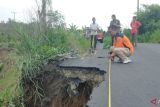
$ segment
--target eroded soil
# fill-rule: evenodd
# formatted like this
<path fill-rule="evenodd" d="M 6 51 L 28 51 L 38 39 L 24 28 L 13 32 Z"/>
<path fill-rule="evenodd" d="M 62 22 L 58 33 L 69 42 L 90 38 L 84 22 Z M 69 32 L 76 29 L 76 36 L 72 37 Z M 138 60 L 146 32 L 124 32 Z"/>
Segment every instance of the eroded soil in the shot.
<path fill-rule="evenodd" d="M 86 107 L 87 102 L 90 100 L 90 96 L 94 87 L 98 86 L 104 79 L 104 74 L 105 72 L 100 70 L 97 68 L 91 68 L 71 67 L 60 67 L 59 64 L 62 60 L 54 60 L 50 61 L 42 67 L 42 72 L 39 74 L 33 77 L 23 79 L 23 86 L 25 90 L 25 94 L 24 96 L 25 102 L 25 106 L 28 107 Z"/>

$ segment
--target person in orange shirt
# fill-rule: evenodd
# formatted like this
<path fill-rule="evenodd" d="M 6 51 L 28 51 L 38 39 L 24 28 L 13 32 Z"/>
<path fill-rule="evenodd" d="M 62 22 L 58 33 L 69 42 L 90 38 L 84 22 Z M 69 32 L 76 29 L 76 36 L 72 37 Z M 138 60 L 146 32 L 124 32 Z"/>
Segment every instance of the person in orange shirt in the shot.
<path fill-rule="evenodd" d="M 119 32 L 120 31 L 115 28 L 109 28 L 109 32 L 114 39 L 113 42 L 113 46 L 111 48 L 109 54 L 110 52 L 110 56 L 109 56 L 113 62 L 114 60 L 114 58 L 117 57 L 119 58 L 119 61 L 117 62 L 121 62 L 125 64 L 131 62 L 131 59 L 129 57 L 134 54 L 134 48 L 132 44 L 126 35 L 123 34 Z"/>
<path fill-rule="evenodd" d="M 141 24 L 138 20 L 137 22 L 136 16 L 133 16 L 133 18 L 130 24 L 131 28 L 132 42 L 132 43 L 136 48 L 138 40 L 137 37 L 138 28 L 142 25 Z"/>

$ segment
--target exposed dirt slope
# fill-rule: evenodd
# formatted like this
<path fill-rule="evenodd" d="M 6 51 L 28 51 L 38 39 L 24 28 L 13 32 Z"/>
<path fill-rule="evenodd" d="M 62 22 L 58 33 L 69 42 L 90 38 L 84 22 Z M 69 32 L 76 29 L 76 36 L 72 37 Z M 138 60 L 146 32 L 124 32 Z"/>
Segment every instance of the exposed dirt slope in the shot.
<path fill-rule="evenodd" d="M 104 71 L 100 71 L 99 69 L 95 68 L 86 68 L 74 67 L 70 67 L 62 68 L 58 66 L 60 62 L 60 61 L 56 60 L 58 61 L 51 61 L 47 64 L 42 67 L 42 72 L 36 76 L 26 79 L 26 78 L 22 81 L 24 82 L 23 86 L 25 90 L 25 96 L 24 94 L 25 103 L 26 107 L 85 107 L 88 101 L 89 99 L 90 101 L 90 96 L 94 87 L 95 87 L 104 80 Z M 38 83 L 38 87 L 36 86 Z"/>

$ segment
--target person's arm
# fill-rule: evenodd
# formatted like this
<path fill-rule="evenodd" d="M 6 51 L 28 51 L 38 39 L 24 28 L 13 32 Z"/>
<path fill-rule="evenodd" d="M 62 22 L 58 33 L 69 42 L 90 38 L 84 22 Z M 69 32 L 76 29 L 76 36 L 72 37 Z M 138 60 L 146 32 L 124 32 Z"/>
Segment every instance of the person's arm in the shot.
<path fill-rule="evenodd" d="M 132 44 L 129 39 L 125 36 L 123 37 L 126 38 L 122 40 L 124 40 L 123 43 L 125 47 L 129 48 L 129 49 L 132 55 L 134 52 L 134 48 Z"/>
<path fill-rule="evenodd" d="M 114 46 L 112 46 L 111 45 L 110 50 L 108 53 L 109 55 L 109 59 L 112 59 L 110 60 L 114 61 L 115 53 L 113 53 Z"/>
<path fill-rule="evenodd" d="M 92 24 L 90 24 L 89 30 L 89 34 L 92 35 Z"/>
<path fill-rule="evenodd" d="M 114 39 L 114 41 L 113 46 L 117 48 L 121 47 L 121 43 L 122 45 L 123 43 L 122 37 L 116 37 L 116 39 Z"/>
<path fill-rule="evenodd" d="M 110 21 L 110 27 L 113 25 L 113 21 Z"/>
<path fill-rule="evenodd" d="M 121 25 L 119 20 L 116 20 L 119 22 L 117 24 L 120 28 L 120 24 Z"/>
<path fill-rule="evenodd" d="M 141 23 L 138 21 L 137 20 L 138 28 L 141 26 Z"/>
<path fill-rule="evenodd" d="M 91 23 L 89 29 L 91 30 L 92 29 L 92 25 Z"/>
<path fill-rule="evenodd" d="M 116 19 L 114 23 L 115 28 L 116 27 L 120 27 L 120 21 Z"/>
<path fill-rule="evenodd" d="M 131 21 L 130 26 L 132 29 L 132 23 Z"/>

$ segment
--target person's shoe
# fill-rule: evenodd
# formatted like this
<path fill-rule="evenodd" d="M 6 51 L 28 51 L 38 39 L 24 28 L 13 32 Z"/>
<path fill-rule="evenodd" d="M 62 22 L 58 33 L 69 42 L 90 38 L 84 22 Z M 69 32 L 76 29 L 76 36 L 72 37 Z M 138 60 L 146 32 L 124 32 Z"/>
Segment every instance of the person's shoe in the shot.
<path fill-rule="evenodd" d="M 131 61 L 132 60 L 128 58 L 124 60 L 123 63 L 124 64 L 130 63 Z"/>
<path fill-rule="evenodd" d="M 115 62 L 119 63 L 123 63 L 123 61 L 124 60 L 120 59 Z"/>
<path fill-rule="evenodd" d="M 94 48 L 94 54 L 98 53 L 97 52 L 96 48 Z"/>
<path fill-rule="evenodd" d="M 92 48 L 92 53 L 94 53 L 94 50 Z"/>
<path fill-rule="evenodd" d="M 137 44 L 135 44 L 134 47 L 137 47 Z"/>
<path fill-rule="evenodd" d="M 91 54 L 95 52 L 94 51 L 91 47 L 89 50 L 90 55 Z"/>
<path fill-rule="evenodd" d="M 94 54 L 98 53 L 97 52 L 97 50 L 94 50 Z"/>

